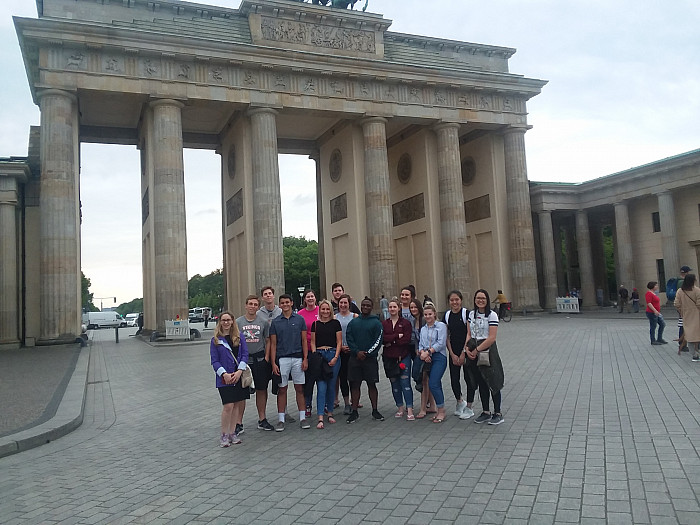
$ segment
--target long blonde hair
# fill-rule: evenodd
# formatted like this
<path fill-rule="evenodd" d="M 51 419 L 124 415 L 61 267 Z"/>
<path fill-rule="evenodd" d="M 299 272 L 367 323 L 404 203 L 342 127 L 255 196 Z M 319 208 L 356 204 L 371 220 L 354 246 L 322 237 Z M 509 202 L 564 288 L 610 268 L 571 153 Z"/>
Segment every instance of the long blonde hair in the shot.
<path fill-rule="evenodd" d="M 330 309 L 331 313 L 329 319 L 330 320 L 334 319 L 335 318 L 334 313 L 334 311 L 332 303 L 327 299 L 322 299 L 318 305 L 319 311 L 318 317 L 320 321 L 320 307 L 324 304 L 328 305 Z"/>
<path fill-rule="evenodd" d="M 237 324 L 232 314 L 228 311 L 224 311 L 219 315 L 216 326 L 215 331 L 214 338 L 213 338 L 216 345 L 220 345 L 220 338 L 225 338 L 221 324 L 221 320 L 224 315 L 229 315 L 232 320 L 232 326 L 230 330 L 230 335 L 232 342 L 234 346 L 240 346 L 240 332 Z"/>

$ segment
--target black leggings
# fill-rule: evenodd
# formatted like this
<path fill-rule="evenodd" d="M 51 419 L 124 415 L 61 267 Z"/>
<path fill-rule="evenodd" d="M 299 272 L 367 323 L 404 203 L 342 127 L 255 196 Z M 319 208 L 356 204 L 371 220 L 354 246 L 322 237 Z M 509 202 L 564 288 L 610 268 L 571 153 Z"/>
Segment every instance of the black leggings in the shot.
<path fill-rule="evenodd" d="M 350 394 L 350 388 L 348 380 L 348 370 L 350 355 L 349 351 L 346 353 L 341 353 L 340 357 L 341 363 L 338 378 L 341 392 L 343 397 L 348 397 Z"/>
<path fill-rule="evenodd" d="M 491 392 L 483 376 L 479 371 L 477 365 L 472 361 L 467 361 L 465 364 L 465 374 L 467 379 L 468 391 L 468 397 L 469 395 L 469 387 L 470 383 L 478 387 L 483 412 L 489 412 L 489 396 L 490 394 L 494 404 L 494 413 L 501 413 L 501 392 Z M 472 394 L 472 399 L 473 401 L 474 394 Z"/>
<path fill-rule="evenodd" d="M 474 401 L 476 389 L 476 384 L 469 379 L 468 370 L 469 363 L 468 358 L 462 366 L 454 365 L 450 356 L 449 359 L 449 366 L 451 387 L 456 400 L 462 399 L 461 380 L 461 370 L 463 369 L 464 378 L 467 386 L 467 394 L 466 399 L 467 403 L 471 403 Z"/>

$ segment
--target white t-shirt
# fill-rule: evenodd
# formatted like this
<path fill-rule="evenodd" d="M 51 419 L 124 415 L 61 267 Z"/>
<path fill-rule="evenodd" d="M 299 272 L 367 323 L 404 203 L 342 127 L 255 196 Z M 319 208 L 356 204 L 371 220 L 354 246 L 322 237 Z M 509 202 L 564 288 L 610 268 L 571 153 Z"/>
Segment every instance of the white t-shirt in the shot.
<path fill-rule="evenodd" d="M 475 317 L 474 309 L 469 312 L 469 324 L 471 335 L 474 338 L 478 340 L 483 340 L 487 338 L 489 334 L 489 326 L 499 326 L 498 313 L 492 310 L 488 316 L 482 313 L 477 313 Z"/>

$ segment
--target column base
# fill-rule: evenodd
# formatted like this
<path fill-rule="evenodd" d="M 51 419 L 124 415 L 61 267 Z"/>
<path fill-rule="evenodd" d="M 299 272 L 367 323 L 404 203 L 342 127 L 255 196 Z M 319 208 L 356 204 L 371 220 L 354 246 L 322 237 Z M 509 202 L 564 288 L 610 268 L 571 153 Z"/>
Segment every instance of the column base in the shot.
<path fill-rule="evenodd" d="M 4 341 L 0 342 L 0 351 L 16 350 L 20 348 L 21 348 L 21 344 L 19 340 L 10 340 L 8 341 Z"/>
<path fill-rule="evenodd" d="M 82 344 L 83 339 L 79 336 L 72 334 L 63 334 L 55 338 L 51 339 L 39 338 L 35 341 L 36 346 L 46 346 L 65 345 L 74 344 L 72 343 Z"/>

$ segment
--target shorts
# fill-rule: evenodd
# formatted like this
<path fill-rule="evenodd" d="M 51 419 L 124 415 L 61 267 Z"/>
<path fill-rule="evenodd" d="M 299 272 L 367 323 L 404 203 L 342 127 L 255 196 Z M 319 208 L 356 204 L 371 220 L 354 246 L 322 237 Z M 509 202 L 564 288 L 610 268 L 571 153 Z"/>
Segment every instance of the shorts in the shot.
<path fill-rule="evenodd" d="M 302 369 L 302 358 L 293 358 L 283 357 L 279 359 L 279 365 L 281 380 L 279 387 L 283 388 L 287 386 L 290 375 L 294 384 L 305 384 L 305 375 Z"/>
<path fill-rule="evenodd" d="M 264 360 L 264 352 L 259 355 L 253 355 L 249 356 L 248 366 L 250 366 L 253 378 L 254 386 L 255 390 L 267 390 L 270 381 L 272 377 L 272 368 L 271 364 Z"/>
<path fill-rule="evenodd" d="M 228 385 L 217 388 L 219 392 L 222 401 L 222 405 L 233 403 L 250 399 L 250 388 L 243 388 L 240 381 L 234 385 Z"/>
<path fill-rule="evenodd" d="M 366 357 L 364 360 L 360 360 L 355 356 L 351 354 L 348 365 L 348 381 L 352 383 L 356 383 L 364 381 L 368 383 L 375 383 L 379 382 L 379 371 L 377 358 L 371 357 Z"/>

